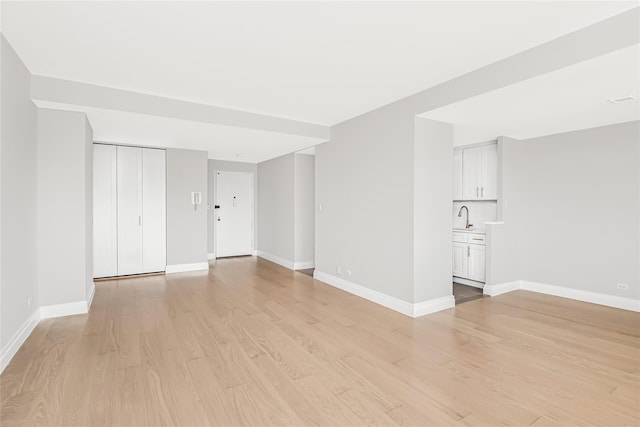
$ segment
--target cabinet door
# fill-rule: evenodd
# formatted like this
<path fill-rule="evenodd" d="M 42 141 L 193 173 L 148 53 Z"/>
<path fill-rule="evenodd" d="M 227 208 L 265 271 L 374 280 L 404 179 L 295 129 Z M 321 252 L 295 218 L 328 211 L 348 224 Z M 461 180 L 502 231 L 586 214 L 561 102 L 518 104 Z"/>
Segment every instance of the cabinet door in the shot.
<path fill-rule="evenodd" d="M 485 282 L 485 257 L 486 253 L 485 251 L 486 247 L 484 245 L 480 245 L 470 244 L 468 252 L 469 256 L 468 263 L 468 277 L 469 279 L 481 282 Z"/>
<path fill-rule="evenodd" d="M 142 273 L 159 272 L 165 270 L 166 264 L 166 180 L 165 151 L 157 149 L 142 149 L 142 156 L 142 241 Z"/>
<path fill-rule="evenodd" d="M 93 273 L 95 278 L 117 276 L 117 228 L 116 155 L 116 146 L 96 144 L 93 148 Z"/>
<path fill-rule="evenodd" d="M 480 196 L 480 182 L 479 184 L 480 177 L 481 161 L 482 147 L 475 147 L 473 148 L 463 149 L 463 200 L 477 200 Z"/>
<path fill-rule="evenodd" d="M 481 161 L 480 198 L 486 200 L 493 200 L 497 199 L 497 180 L 498 158 L 497 144 L 489 144 L 481 147 Z"/>
<path fill-rule="evenodd" d="M 454 150 L 453 153 L 453 200 L 462 200 L 463 198 L 463 150 Z"/>
<path fill-rule="evenodd" d="M 453 276 L 464 278 L 468 277 L 467 276 L 468 256 L 468 244 L 464 243 L 453 242 Z"/>
<path fill-rule="evenodd" d="M 117 146 L 117 193 L 118 211 L 117 215 L 118 227 L 118 275 L 136 274 L 142 272 L 142 216 L 141 197 L 142 149 L 138 148 Z"/>

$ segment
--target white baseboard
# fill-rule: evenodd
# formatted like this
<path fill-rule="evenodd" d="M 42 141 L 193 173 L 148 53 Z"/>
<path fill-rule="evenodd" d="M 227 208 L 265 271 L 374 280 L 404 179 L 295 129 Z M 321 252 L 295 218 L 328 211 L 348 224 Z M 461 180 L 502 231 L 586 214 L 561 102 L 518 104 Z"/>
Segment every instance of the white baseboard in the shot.
<path fill-rule="evenodd" d="M 262 251 L 257 251 L 257 256 L 280 265 L 286 268 L 293 270 L 294 268 L 294 262 L 290 260 Z"/>
<path fill-rule="evenodd" d="M 453 281 L 454 283 L 458 283 L 464 285 L 471 286 L 476 288 L 483 289 L 485 284 L 484 283 L 468 279 L 458 277 L 454 276 Z"/>
<path fill-rule="evenodd" d="M 294 262 L 294 268 L 292 269 L 296 270 L 307 269 L 316 267 L 315 266 L 315 261 L 311 260 L 311 261 Z"/>
<path fill-rule="evenodd" d="M 195 271 L 208 270 L 209 266 L 208 262 L 201 262 L 199 263 L 195 263 L 172 265 L 167 265 L 165 269 L 165 273 L 168 274 Z"/>
<path fill-rule="evenodd" d="M 95 284 L 92 280 L 89 285 L 89 293 L 87 297 L 87 307 L 89 310 L 91 306 L 95 295 Z"/>
<path fill-rule="evenodd" d="M 13 336 L 0 352 L 0 372 L 1 374 L 32 332 L 39 322 L 40 318 L 40 310 L 36 309 Z"/>
<path fill-rule="evenodd" d="M 522 280 L 515 281 L 503 284 L 488 286 L 486 284 L 484 293 L 488 295 L 493 296 L 519 289 L 565 298 L 596 304 L 616 308 L 638 312 L 640 312 L 640 300 L 576 289 Z M 490 292 L 498 292 L 496 293 L 488 293 Z"/>
<path fill-rule="evenodd" d="M 40 319 L 47 319 L 80 314 L 84 314 L 88 313 L 88 301 L 77 301 L 68 303 L 43 306 L 40 307 Z"/>
<path fill-rule="evenodd" d="M 209 253 L 208 252 L 207 257 L 208 260 L 215 259 L 216 257 L 215 253 Z"/>
<path fill-rule="evenodd" d="M 314 278 L 325 283 L 383 306 L 411 317 L 417 317 L 421 316 L 453 307 L 455 303 L 453 295 L 426 301 L 414 304 L 345 280 L 339 277 L 316 270 L 314 272 Z"/>
<path fill-rule="evenodd" d="M 483 288 L 483 294 L 490 296 L 497 296 L 509 292 L 520 289 L 520 280 L 515 280 L 517 281 L 508 282 L 500 284 L 491 285 L 485 284 Z"/>
<path fill-rule="evenodd" d="M 258 255 L 258 251 L 256 250 L 252 250 L 252 256 L 256 256 Z"/>
<path fill-rule="evenodd" d="M 419 303 L 413 304 L 413 317 L 418 317 L 444 310 L 451 308 L 455 306 L 455 299 L 453 295 L 449 295 L 451 296 L 447 296 L 425 301 Z"/>

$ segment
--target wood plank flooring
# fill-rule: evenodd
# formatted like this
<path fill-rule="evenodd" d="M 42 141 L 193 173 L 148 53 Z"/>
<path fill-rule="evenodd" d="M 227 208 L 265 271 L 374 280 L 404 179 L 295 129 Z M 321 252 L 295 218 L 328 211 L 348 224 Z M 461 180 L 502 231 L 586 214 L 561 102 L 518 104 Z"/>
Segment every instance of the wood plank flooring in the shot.
<path fill-rule="evenodd" d="M 27 425 L 134 426 L 151 425 L 221 426 L 304 425 L 337 426 L 356 425 L 413 426 L 478 425 L 640 425 L 640 314 L 522 291 L 465 303 L 454 308 L 414 320 L 269 262 L 253 257 L 217 260 L 208 271 L 99 282 L 90 314 L 42 321 L 0 377 L 1 426 Z"/>

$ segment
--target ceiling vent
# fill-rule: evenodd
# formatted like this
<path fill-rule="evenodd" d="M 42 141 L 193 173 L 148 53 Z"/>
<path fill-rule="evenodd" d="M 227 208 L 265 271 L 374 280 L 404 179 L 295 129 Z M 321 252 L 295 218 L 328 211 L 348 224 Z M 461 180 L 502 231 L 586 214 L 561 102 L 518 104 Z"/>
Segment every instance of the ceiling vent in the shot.
<path fill-rule="evenodd" d="M 619 97 L 617 98 L 613 98 L 609 100 L 610 102 L 615 104 L 620 103 L 632 101 L 636 99 L 635 97 L 630 95 L 626 95 L 626 96 Z"/>

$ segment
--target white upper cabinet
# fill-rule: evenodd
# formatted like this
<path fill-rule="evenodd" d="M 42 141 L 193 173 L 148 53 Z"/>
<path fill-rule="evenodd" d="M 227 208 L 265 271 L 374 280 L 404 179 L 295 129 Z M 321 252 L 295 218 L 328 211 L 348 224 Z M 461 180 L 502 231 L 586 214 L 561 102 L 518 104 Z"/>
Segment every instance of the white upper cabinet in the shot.
<path fill-rule="evenodd" d="M 461 200 L 463 196 L 463 188 L 462 190 L 463 180 L 462 178 L 463 174 L 463 161 L 462 150 L 454 150 L 453 155 L 453 200 Z"/>
<path fill-rule="evenodd" d="M 497 176 L 498 156 L 497 143 L 462 149 L 454 150 L 454 200 L 497 200 Z M 460 172 L 457 171 L 456 167 L 460 167 Z"/>

